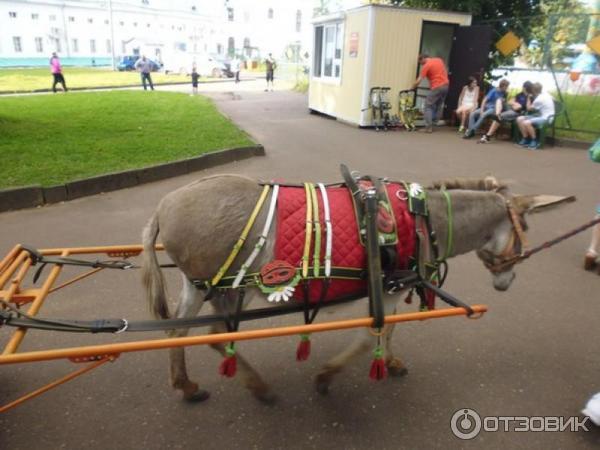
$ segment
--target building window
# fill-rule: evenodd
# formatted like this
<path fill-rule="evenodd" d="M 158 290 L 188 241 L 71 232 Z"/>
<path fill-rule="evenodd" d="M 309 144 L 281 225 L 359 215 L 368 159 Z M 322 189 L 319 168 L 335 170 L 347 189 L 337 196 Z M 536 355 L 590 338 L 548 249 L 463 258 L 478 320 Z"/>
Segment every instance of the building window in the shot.
<path fill-rule="evenodd" d="M 94 54 L 95 52 L 96 54 L 96 43 L 95 39 L 91 39 L 90 42 L 90 53 Z"/>
<path fill-rule="evenodd" d="M 38 20 L 39 18 L 39 14 L 36 13 L 32 13 L 31 15 L 31 19 L 34 20 Z"/>
<path fill-rule="evenodd" d="M 21 37 L 16 37 L 16 35 L 13 39 L 14 51 L 17 53 L 23 52 L 22 51 Z"/>
<path fill-rule="evenodd" d="M 149 0 L 141 0 L 141 3 L 144 5 L 149 5 Z"/>
<path fill-rule="evenodd" d="M 233 56 L 235 53 L 235 40 L 233 37 L 229 37 L 228 40 L 228 55 Z"/>
<path fill-rule="evenodd" d="M 315 27 L 315 43 L 313 67 L 313 76 L 334 79 L 339 79 L 341 75 L 343 34 L 343 27 L 341 23 L 332 23 L 318 26 Z"/>
<path fill-rule="evenodd" d="M 9 17 L 11 18 L 15 18 L 17 17 L 17 13 L 15 12 L 9 12 Z"/>
<path fill-rule="evenodd" d="M 87 21 L 88 23 L 92 24 L 93 22 L 93 18 L 88 18 Z"/>
<path fill-rule="evenodd" d="M 126 54 L 127 52 L 126 47 L 126 43 L 125 41 L 121 41 L 122 48 L 121 49 L 122 54 Z"/>
<path fill-rule="evenodd" d="M 79 51 L 78 46 L 78 39 L 72 39 L 71 42 L 71 47 L 73 52 L 76 53 Z"/>
<path fill-rule="evenodd" d="M 105 19 L 104 22 L 105 25 L 109 25 L 109 20 L 107 19 Z"/>
<path fill-rule="evenodd" d="M 112 40 L 108 39 L 106 41 L 106 51 L 107 53 L 111 53 L 112 51 L 111 41 Z"/>
<path fill-rule="evenodd" d="M 197 8 L 195 7 L 197 6 L 193 5 L 192 4 L 191 9 L 194 13 L 195 12 Z"/>
<path fill-rule="evenodd" d="M 147 28 L 150 28 L 151 26 L 151 24 L 149 23 L 147 23 Z"/>
<path fill-rule="evenodd" d="M 50 15 L 49 18 L 50 21 L 56 21 L 56 15 Z"/>
<path fill-rule="evenodd" d="M 138 23 L 136 22 L 134 22 L 133 25 L 135 27 L 137 27 Z"/>
<path fill-rule="evenodd" d="M 232 22 L 233 20 L 234 22 L 234 8 L 227 8 L 228 21 Z"/>
<path fill-rule="evenodd" d="M 120 26 L 124 26 L 124 22 L 122 21 L 120 21 L 119 24 Z"/>
<path fill-rule="evenodd" d="M 59 38 L 55 38 L 55 46 L 56 52 L 60 52 L 62 51 L 61 42 Z"/>
<path fill-rule="evenodd" d="M 35 41 L 36 52 L 41 53 L 43 52 L 43 41 L 42 37 L 37 37 L 36 36 Z"/>
<path fill-rule="evenodd" d="M 268 11 L 268 19 L 273 19 L 274 17 L 274 13 L 273 8 L 269 8 Z"/>
<path fill-rule="evenodd" d="M 302 14 L 301 10 L 297 10 L 296 13 L 296 32 L 301 32 L 302 22 Z"/>
<path fill-rule="evenodd" d="M 217 44 L 217 54 L 222 54 L 223 52 L 223 48 L 222 44 L 218 43 L 220 44 Z"/>
<path fill-rule="evenodd" d="M 69 16 L 68 20 L 71 22 L 75 22 L 75 17 L 73 16 Z"/>

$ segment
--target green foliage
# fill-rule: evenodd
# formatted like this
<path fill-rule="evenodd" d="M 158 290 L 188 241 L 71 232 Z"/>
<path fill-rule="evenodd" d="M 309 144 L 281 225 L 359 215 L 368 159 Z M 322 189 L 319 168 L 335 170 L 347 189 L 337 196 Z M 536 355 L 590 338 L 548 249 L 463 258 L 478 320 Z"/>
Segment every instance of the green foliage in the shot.
<path fill-rule="evenodd" d="M 195 156 L 215 150 L 253 144 L 248 136 L 217 111 L 213 104 L 204 97 L 177 93 L 133 91 L 113 91 L 0 98 L 0 188 L 37 184 L 48 186 L 86 177 L 122 170 L 137 168 Z"/>
<path fill-rule="evenodd" d="M 578 0 L 543 0 L 541 6 L 541 13 L 544 15 L 531 22 L 531 32 L 525 41 L 525 45 L 520 52 L 522 56 L 531 66 L 540 68 L 550 62 L 557 68 L 561 68 L 561 62 L 569 53 L 569 46 L 572 44 L 585 42 L 590 22 L 590 16 L 580 15 L 588 12 L 584 5 Z M 538 45 L 530 45 L 533 40 Z"/>

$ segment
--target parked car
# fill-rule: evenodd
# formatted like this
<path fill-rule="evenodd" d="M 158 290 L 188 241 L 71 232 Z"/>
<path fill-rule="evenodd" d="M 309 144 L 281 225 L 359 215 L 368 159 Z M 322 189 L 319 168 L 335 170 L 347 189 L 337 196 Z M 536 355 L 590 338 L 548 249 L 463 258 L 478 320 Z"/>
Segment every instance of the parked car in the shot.
<path fill-rule="evenodd" d="M 234 74 L 231 69 L 231 63 L 225 60 L 221 60 L 209 55 L 187 54 L 182 53 L 165 57 L 165 62 L 163 68 L 166 73 L 177 73 L 183 75 L 189 75 L 195 65 L 197 71 L 201 76 L 218 78 L 225 77 L 232 78 Z"/>
<path fill-rule="evenodd" d="M 134 55 L 127 55 L 123 56 L 117 66 L 118 71 L 131 71 L 135 70 L 135 65 L 136 61 L 140 58 L 140 56 Z M 149 60 L 152 65 L 152 71 L 156 71 L 160 70 L 161 66 L 160 64 L 152 60 Z"/>

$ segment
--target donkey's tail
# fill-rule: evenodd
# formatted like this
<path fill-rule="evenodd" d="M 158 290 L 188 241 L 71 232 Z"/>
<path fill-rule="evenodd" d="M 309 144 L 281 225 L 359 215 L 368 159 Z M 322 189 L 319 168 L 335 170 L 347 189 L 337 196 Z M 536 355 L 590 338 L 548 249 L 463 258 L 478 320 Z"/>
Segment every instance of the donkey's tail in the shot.
<path fill-rule="evenodd" d="M 155 246 L 159 231 L 158 216 L 154 214 L 144 229 L 142 239 L 144 249 L 143 254 L 142 279 L 146 294 L 146 298 L 150 311 L 156 319 L 168 319 L 170 316 L 166 298 L 165 281 L 156 255 Z"/>

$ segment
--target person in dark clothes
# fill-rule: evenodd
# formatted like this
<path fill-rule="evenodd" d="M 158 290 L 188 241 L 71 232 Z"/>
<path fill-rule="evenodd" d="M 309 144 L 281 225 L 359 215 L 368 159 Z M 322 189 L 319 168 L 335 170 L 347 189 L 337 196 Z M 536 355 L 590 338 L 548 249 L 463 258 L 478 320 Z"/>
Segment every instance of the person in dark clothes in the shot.
<path fill-rule="evenodd" d="M 192 82 L 192 87 L 193 95 L 196 95 L 198 91 L 198 84 L 200 76 L 197 71 L 196 66 L 194 66 L 192 70 L 191 76 Z"/>

